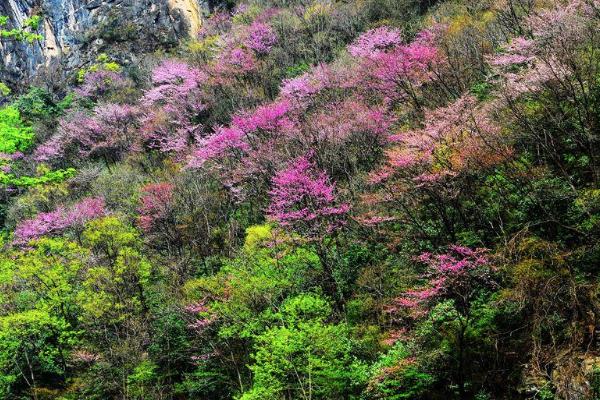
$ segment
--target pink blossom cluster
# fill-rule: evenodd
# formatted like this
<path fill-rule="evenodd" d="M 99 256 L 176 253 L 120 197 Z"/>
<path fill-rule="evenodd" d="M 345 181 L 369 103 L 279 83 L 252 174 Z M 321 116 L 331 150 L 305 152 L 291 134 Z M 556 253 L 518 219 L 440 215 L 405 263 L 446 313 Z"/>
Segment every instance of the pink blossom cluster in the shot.
<path fill-rule="evenodd" d="M 260 106 L 251 111 L 246 111 L 234 116 L 230 127 L 218 127 L 213 134 L 199 141 L 199 145 L 187 165 L 192 168 L 199 168 L 207 161 L 213 159 L 221 159 L 226 156 L 236 156 L 240 159 L 251 160 L 246 158 L 252 152 L 252 158 L 256 159 L 261 151 L 262 146 L 267 145 L 271 135 L 284 135 L 291 136 L 298 131 L 295 121 L 289 115 L 291 109 L 290 104 L 287 100 L 282 100 Z"/>
<path fill-rule="evenodd" d="M 383 26 L 368 31 L 363 34 L 348 47 L 348 51 L 355 57 L 371 58 L 393 49 L 402 43 L 402 36 L 400 31 L 396 29 Z"/>
<path fill-rule="evenodd" d="M 218 356 L 220 354 L 217 352 L 210 352 L 212 353 L 207 353 L 199 355 L 194 355 L 190 357 L 191 361 L 196 364 L 206 361 L 210 359 Z"/>
<path fill-rule="evenodd" d="M 509 100 L 517 98 L 525 94 L 539 92 L 555 82 L 566 87 L 572 84 L 568 82 L 570 76 L 581 73 L 573 69 L 574 65 L 572 59 L 578 57 L 580 45 L 598 30 L 597 20 L 598 10 L 593 1 L 583 0 L 569 0 L 571 1 L 554 3 L 539 12 L 533 13 L 525 19 L 525 25 L 529 34 L 527 38 L 523 37 L 514 38 L 509 44 L 503 47 L 503 51 L 498 55 L 490 57 L 489 61 L 496 71 L 503 86 L 503 93 Z"/>
<path fill-rule="evenodd" d="M 287 168 L 280 171 L 273 177 L 273 188 L 270 193 L 271 197 L 271 203 L 268 209 L 268 216 L 283 226 L 302 229 L 307 227 L 313 233 L 320 228 L 330 231 L 338 226 L 339 220 L 347 214 L 350 208 L 349 204 L 343 203 L 338 203 L 335 193 L 335 185 L 330 182 L 326 174 L 318 170 L 316 166 L 311 162 L 309 156 L 304 156 L 293 160 Z"/>
<path fill-rule="evenodd" d="M 289 118 L 288 113 L 290 110 L 290 103 L 284 100 L 281 100 L 261 106 L 250 112 L 244 112 L 233 117 L 232 124 L 247 134 L 255 132 L 259 130 L 275 132 L 289 132 L 293 130 L 295 126 L 293 121 Z"/>
<path fill-rule="evenodd" d="M 238 24 L 232 26 L 230 14 L 218 13 L 209 19 L 205 27 L 201 31 L 201 37 L 218 34 L 220 35 L 220 39 L 216 45 L 218 51 L 216 55 L 210 56 L 212 62 L 208 66 L 208 72 L 212 84 L 225 86 L 236 85 L 239 81 L 249 78 L 263 66 L 262 58 L 270 53 L 277 44 L 279 39 L 275 31 L 269 22 L 272 17 L 280 11 L 275 8 L 267 8 L 258 15 L 252 15 L 252 22 L 248 24 Z M 243 15 L 245 11 L 234 11 L 232 15 Z"/>
<path fill-rule="evenodd" d="M 172 207 L 174 185 L 170 183 L 158 183 L 156 184 L 149 184 L 142 188 L 142 195 L 140 201 L 140 205 L 138 209 L 139 215 L 139 225 L 142 230 L 147 233 L 151 231 L 162 221 L 168 218 Z"/>
<path fill-rule="evenodd" d="M 93 157 L 98 156 L 111 159 L 115 159 L 130 149 L 136 139 L 137 119 L 140 111 L 133 106 L 116 104 L 104 104 L 97 107 L 91 115 L 81 111 L 75 111 L 61 119 L 58 132 L 47 141 L 37 148 L 34 154 L 35 161 L 48 161 L 63 157 L 68 150 L 72 150 L 85 157 Z"/>
<path fill-rule="evenodd" d="M 20 151 L 17 151 L 11 154 L 1 153 L 0 158 L 0 159 L 4 160 L 8 160 L 13 161 L 20 160 L 24 158 L 24 154 Z"/>
<path fill-rule="evenodd" d="M 192 143 L 196 142 L 202 133 L 202 127 L 194 123 L 191 118 L 183 113 L 174 116 L 159 109 L 155 109 L 150 111 L 141 118 L 141 136 L 143 140 L 143 144 L 147 149 L 159 151 L 161 153 L 173 153 L 177 154 L 185 152 Z"/>
<path fill-rule="evenodd" d="M 268 54 L 272 48 L 277 42 L 278 38 L 274 31 L 268 24 L 261 22 L 254 22 L 248 27 L 246 40 L 244 41 L 244 45 L 259 54 Z"/>
<path fill-rule="evenodd" d="M 177 107 L 177 101 L 185 101 L 192 91 L 207 79 L 206 74 L 196 69 L 191 67 L 186 63 L 175 60 L 165 60 L 154 69 L 152 73 L 152 79 L 153 87 L 145 93 L 142 102 L 147 105 L 165 104 L 164 106 Z M 171 110 L 176 112 L 176 108 Z"/>
<path fill-rule="evenodd" d="M 390 311 L 396 311 L 396 307 L 412 309 L 425 308 L 438 300 L 453 300 L 459 312 L 466 313 L 472 301 L 476 295 L 478 289 L 494 286 L 492 274 L 493 270 L 487 249 L 472 249 L 468 247 L 457 245 L 450 245 L 446 253 L 436 254 L 424 252 L 415 259 L 427 267 L 427 271 L 424 276 L 427 280 L 425 286 L 406 291 L 403 295 L 394 300 L 394 305 L 390 306 Z"/>
<path fill-rule="evenodd" d="M 512 154 L 510 147 L 503 142 L 499 126 L 493 119 L 496 105 L 493 101 L 481 105 L 473 95 L 464 95 L 447 106 L 425 111 L 424 127 L 393 135 L 389 138 L 395 145 L 386 151 L 387 161 L 384 166 L 370 175 L 369 182 L 375 184 L 385 182 L 394 177 L 405 177 L 420 185 L 437 182 L 446 177 L 455 176 L 463 170 L 494 165 L 504 160 Z M 438 153 L 440 146 L 444 147 L 444 152 Z M 495 151 L 488 151 L 491 145 Z"/>
<path fill-rule="evenodd" d="M 256 70 L 258 66 L 258 62 L 252 50 L 240 47 L 234 47 L 232 48 L 225 48 L 219 55 L 214 63 L 211 71 L 215 84 L 229 84 L 233 80 L 237 78 L 243 77 Z"/>
<path fill-rule="evenodd" d="M 63 156 L 64 146 L 62 135 L 52 135 L 48 140 L 37 147 L 34 152 L 33 157 L 34 160 L 40 162 L 46 162 L 52 160 L 57 159 Z"/>
<path fill-rule="evenodd" d="M 240 156 L 250 151 L 250 146 L 245 140 L 245 133 L 239 128 L 234 126 L 232 127 L 218 127 L 214 134 L 205 139 L 201 140 L 197 149 L 190 160 L 188 166 L 192 168 L 200 168 L 207 161 L 211 159 L 222 159 L 231 154 L 236 152 Z"/>
<path fill-rule="evenodd" d="M 388 100 L 403 99 L 407 98 L 414 100 L 417 94 L 413 91 L 428 80 L 434 67 L 441 62 L 440 53 L 435 44 L 435 35 L 433 31 L 424 31 L 417 35 L 416 39 L 408 44 L 403 44 L 400 33 L 395 29 L 381 27 L 364 33 L 348 47 L 349 52 L 360 60 L 363 79 L 370 91 L 374 89 L 383 93 Z"/>
<path fill-rule="evenodd" d="M 155 149 L 164 153 L 179 153 L 185 151 L 190 144 L 194 142 L 201 133 L 201 127 L 195 122 L 196 116 L 206 108 L 201 86 L 207 80 L 207 75 L 183 62 L 175 60 L 165 60 L 153 70 L 152 79 L 154 87 L 147 91 L 142 100 L 144 107 L 144 114 L 141 120 L 141 135 L 145 146 L 150 149 Z"/>
<path fill-rule="evenodd" d="M 205 313 L 209 311 L 209 309 L 206 305 L 204 301 L 199 301 L 187 305 L 183 308 L 187 313 L 194 314 Z"/>
<path fill-rule="evenodd" d="M 365 226 L 376 226 L 384 223 L 396 221 L 396 217 L 388 216 L 370 215 L 368 214 L 355 218 L 356 221 Z"/>
<path fill-rule="evenodd" d="M 87 221 L 106 215 L 105 204 L 103 198 L 87 198 L 79 202 L 68 208 L 61 206 L 50 212 L 42 213 L 38 214 L 35 218 L 23 221 L 18 224 L 15 230 L 14 237 L 14 243 L 20 245 L 26 244 L 30 241 L 41 237 L 45 235 L 59 233 L 64 231 L 69 228 L 76 226 L 82 226 Z"/>
<path fill-rule="evenodd" d="M 109 94 L 118 92 L 132 87 L 132 82 L 124 77 L 119 72 L 100 70 L 98 71 L 88 72 L 85 76 L 82 85 L 75 89 L 75 92 L 78 96 L 91 99 L 95 101 Z"/>
<path fill-rule="evenodd" d="M 302 75 L 295 78 L 284 80 L 282 83 L 280 92 L 282 97 L 286 99 L 295 101 L 297 105 L 302 105 L 306 100 L 332 85 L 331 72 L 330 68 L 326 65 L 320 64 Z"/>
<path fill-rule="evenodd" d="M 387 141 L 388 132 L 395 120 L 387 111 L 386 107 L 378 106 L 370 106 L 363 101 L 355 97 L 339 103 L 334 103 L 326 106 L 323 111 L 314 116 L 307 124 L 318 139 L 334 143 L 341 143 L 357 135 L 359 140 L 366 145 L 374 140 L 382 143 Z"/>
<path fill-rule="evenodd" d="M 535 45 L 533 40 L 520 37 L 516 37 L 511 42 L 511 43 L 503 47 L 503 51 L 494 55 L 490 60 L 491 64 L 498 67 L 511 67 L 515 65 L 530 63 L 535 60 Z"/>
<path fill-rule="evenodd" d="M 191 316 L 191 320 L 188 324 L 188 328 L 195 332 L 195 333 L 199 335 L 201 334 L 214 323 L 216 319 L 214 315 L 211 314 L 210 307 L 206 304 L 206 300 L 201 300 L 190 304 L 184 307 L 184 310 Z"/>
<path fill-rule="evenodd" d="M 13 167 L 11 163 L 11 162 L 23 159 L 24 158 L 24 154 L 19 151 L 15 151 L 17 152 L 9 154 L 5 153 L 0 153 L 0 171 L 7 174 L 11 172 Z"/>
<path fill-rule="evenodd" d="M 390 52 L 380 54 L 365 65 L 368 69 L 373 71 L 372 75 L 375 80 L 374 86 L 385 93 L 390 98 L 405 98 L 415 96 L 413 90 L 421 85 L 429 79 L 434 65 L 439 62 L 439 52 L 437 48 L 430 45 L 413 42 L 408 45 L 400 47 Z"/>
<path fill-rule="evenodd" d="M 387 162 L 379 169 L 370 173 L 367 181 L 371 184 L 380 184 L 386 182 L 391 178 L 397 176 L 399 173 L 412 175 L 414 171 L 418 171 L 422 170 L 415 167 L 424 166 L 430 158 L 429 154 L 425 153 L 401 146 L 397 146 L 386 150 L 385 154 Z"/>

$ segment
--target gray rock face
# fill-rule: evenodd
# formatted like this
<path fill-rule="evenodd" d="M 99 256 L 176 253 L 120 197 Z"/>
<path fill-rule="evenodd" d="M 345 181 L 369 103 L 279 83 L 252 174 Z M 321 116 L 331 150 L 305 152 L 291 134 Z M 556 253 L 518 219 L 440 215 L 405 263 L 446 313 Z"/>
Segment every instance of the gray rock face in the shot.
<path fill-rule="evenodd" d="M 183 38 L 195 33 L 200 26 L 203 16 L 210 11 L 206 0 L 0 0 L 0 15 L 8 15 L 10 27 L 21 27 L 24 19 L 35 14 L 43 16 L 43 23 L 40 29 L 44 36 L 44 41 L 32 44 L 27 44 L 4 40 L 0 41 L 0 55 L 2 59 L 0 66 L 0 80 L 9 83 L 14 87 L 19 84 L 28 83 L 43 73 L 46 77 L 61 77 L 94 61 L 98 54 L 106 53 L 119 62 L 125 65 L 135 61 L 140 55 L 161 48 L 168 48 L 174 46 Z"/>

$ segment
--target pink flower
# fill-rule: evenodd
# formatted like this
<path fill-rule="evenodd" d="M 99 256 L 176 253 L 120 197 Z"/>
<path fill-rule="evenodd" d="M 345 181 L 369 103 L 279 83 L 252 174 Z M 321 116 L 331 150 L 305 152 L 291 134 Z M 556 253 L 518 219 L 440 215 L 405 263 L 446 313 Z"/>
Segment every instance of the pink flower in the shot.
<path fill-rule="evenodd" d="M 307 155 L 296 159 L 285 169 L 278 172 L 273 179 L 273 188 L 271 192 L 271 204 L 268 210 L 269 217 L 277 221 L 284 226 L 288 226 L 305 231 L 310 235 L 315 235 L 320 230 L 329 233 L 341 223 L 339 219 L 347 214 L 350 208 L 349 204 L 337 204 L 336 197 L 334 193 L 335 186 L 330 183 L 326 174 L 317 170 L 315 165 L 311 163 Z"/>
<path fill-rule="evenodd" d="M 373 107 L 369 106 L 359 99 L 353 98 L 339 103 L 335 103 L 328 106 L 319 114 L 314 117 L 308 123 L 315 135 L 318 139 L 334 143 L 343 143 L 359 134 L 365 145 L 372 143 L 382 144 L 386 141 L 386 137 L 395 119 L 388 114 L 386 108 L 382 107 Z"/>
<path fill-rule="evenodd" d="M 414 259 L 428 267 L 425 277 L 429 278 L 425 286 L 406 291 L 403 295 L 395 299 L 393 303 L 402 308 L 415 309 L 421 309 L 426 308 L 437 300 L 452 300 L 461 313 L 467 312 L 471 302 L 476 295 L 476 288 L 494 286 L 490 275 L 491 265 L 486 249 L 472 249 L 464 246 L 450 245 L 447 253 L 437 254 L 425 252 Z"/>
<path fill-rule="evenodd" d="M 132 82 L 124 78 L 120 73 L 109 71 L 99 70 L 101 71 L 89 72 L 85 75 L 83 84 L 79 87 L 75 89 L 75 93 L 79 96 L 89 98 L 95 101 L 102 97 L 112 93 L 127 89 L 132 86 Z"/>
<path fill-rule="evenodd" d="M 141 119 L 141 132 L 144 145 L 150 149 L 155 149 L 163 153 L 182 153 L 200 136 L 202 129 L 195 121 L 197 115 L 206 108 L 203 98 L 201 85 L 207 80 L 207 74 L 183 62 L 174 60 L 166 60 L 154 69 L 152 79 L 154 87 L 146 92 L 142 102 L 145 108 L 143 117 Z"/>
<path fill-rule="evenodd" d="M 140 214 L 139 219 L 139 225 L 146 233 L 150 232 L 159 224 L 168 218 L 171 210 L 174 186 L 169 183 L 158 183 L 156 184 L 148 184 L 142 189 L 141 204 L 138 210 Z"/>
<path fill-rule="evenodd" d="M 247 37 L 244 43 L 247 47 L 259 54 L 265 54 L 269 53 L 271 49 L 277 42 L 277 36 L 269 25 L 261 22 L 255 22 L 248 27 Z"/>
<path fill-rule="evenodd" d="M 236 127 L 227 128 L 219 127 L 214 134 L 203 140 L 199 144 L 197 149 L 188 163 L 188 167 L 193 168 L 199 168 L 208 160 L 221 158 L 233 152 L 238 152 L 245 153 L 250 151 L 250 147 L 245 140 L 245 133 L 240 129 Z"/>
<path fill-rule="evenodd" d="M 260 130 L 275 132 L 275 131 L 284 132 L 289 132 L 293 130 L 295 126 L 293 121 L 289 118 L 288 113 L 290 106 L 289 102 L 282 100 L 261 106 L 250 112 L 245 112 L 233 117 L 233 125 L 246 133 L 251 133 Z"/>
<path fill-rule="evenodd" d="M 302 75 L 295 78 L 289 79 L 283 81 L 280 89 L 282 98 L 289 100 L 296 106 L 304 107 L 306 102 L 311 98 L 332 85 L 331 72 L 328 66 L 320 64 Z"/>
<path fill-rule="evenodd" d="M 174 103 L 179 104 L 188 102 L 191 93 L 201 85 L 207 78 L 206 74 L 201 71 L 191 67 L 187 64 L 183 62 L 174 60 L 165 60 L 154 69 L 152 75 L 152 82 L 154 87 L 147 91 L 142 100 L 142 104 L 151 106 L 157 103 L 168 105 Z M 173 111 L 177 110 L 178 106 L 174 107 Z"/>
<path fill-rule="evenodd" d="M 50 234 L 59 233 L 71 227 L 82 226 L 87 221 L 106 215 L 104 200 L 100 198 L 87 198 L 69 208 L 61 206 L 50 212 L 38 214 L 35 218 L 23 221 L 18 224 L 15 230 L 14 237 L 14 243 L 18 245 L 22 245 L 26 244 L 31 240 Z"/>
<path fill-rule="evenodd" d="M 361 57 L 370 58 L 385 52 L 391 50 L 402 43 L 402 39 L 400 31 L 396 29 L 383 26 L 365 32 L 348 47 L 350 54 L 356 57 Z"/>

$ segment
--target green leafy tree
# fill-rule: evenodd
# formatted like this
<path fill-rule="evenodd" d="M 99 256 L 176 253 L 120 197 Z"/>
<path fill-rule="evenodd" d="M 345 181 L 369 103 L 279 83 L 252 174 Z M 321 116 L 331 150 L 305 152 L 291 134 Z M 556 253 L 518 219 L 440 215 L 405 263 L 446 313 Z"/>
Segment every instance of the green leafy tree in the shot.
<path fill-rule="evenodd" d="M 21 115 L 17 107 L 13 106 L 7 106 L 0 109 L 0 152 L 8 154 L 12 154 L 18 151 L 25 151 L 33 144 L 34 133 L 32 128 L 22 121 Z"/>
<path fill-rule="evenodd" d="M 23 392 L 26 387 L 32 397 L 36 398 L 36 391 L 42 387 L 52 387 L 64 381 L 69 353 L 78 340 L 77 319 L 78 311 L 75 299 L 78 290 L 77 277 L 81 271 L 87 253 L 76 244 L 60 239 L 43 239 L 32 244 L 29 249 L 5 253 L 0 260 L 0 343 L 0 394 L 8 395 Z"/>
<path fill-rule="evenodd" d="M 17 391 L 25 385 L 34 399 L 38 398 L 36 392 L 43 380 L 52 380 L 53 376 L 63 377 L 66 367 L 66 355 L 65 350 L 73 346 L 76 342 L 76 334 L 69 323 L 63 319 L 40 310 L 29 310 L 0 317 L 0 392 L 5 398 Z"/>
<path fill-rule="evenodd" d="M 141 242 L 137 231 L 124 223 L 116 216 L 111 216 L 89 222 L 82 236 L 83 247 L 89 248 L 95 261 L 87 268 L 86 278 L 83 283 L 84 290 L 80 294 L 79 300 L 85 311 L 84 317 L 91 323 L 97 323 L 101 321 L 110 324 L 122 322 L 146 309 L 145 298 L 145 289 L 149 282 L 151 274 L 151 264 L 143 255 L 140 248 Z"/>
<path fill-rule="evenodd" d="M 435 379 L 432 375 L 424 371 L 419 364 L 418 360 L 413 357 L 407 345 L 398 341 L 372 365 L 367 393 L 370 398 L 382 398 L 393 400 L 426 398 L 427 390 L 430 389 Z"/>
<path fill-rule="evenodd" d="M 56 100 L 48 90 L 38 87 L 31 87 L 28 92 L 20 96 L 14 101 L 13 106 L 19 110 L 23 119 L 29 122 L 40 121 L 49 121 L 63 114 L 64 111 L 72 105 L 73 95 L 69 94 L 61 100 Z"/>
<path fill-rule="evenodd" d="M 327 301 L 315 295 L 301 295 L 285 301 L 278 316 L 281 321 L 281 325 L 270 328 L 256 339 L 256 351 L 253 355 L 255 363 L 249 367 L 253 373 L 252 389 L 240 396 L 240 400 L 265 399 L 319 399 L 348 398 L 353 394 L 358 394 L 366 379 L 366 367 L 352 355 L 353 345 L 348 325 L 342 324 L 331 324 L 326 322 L 332 311 Z"/>

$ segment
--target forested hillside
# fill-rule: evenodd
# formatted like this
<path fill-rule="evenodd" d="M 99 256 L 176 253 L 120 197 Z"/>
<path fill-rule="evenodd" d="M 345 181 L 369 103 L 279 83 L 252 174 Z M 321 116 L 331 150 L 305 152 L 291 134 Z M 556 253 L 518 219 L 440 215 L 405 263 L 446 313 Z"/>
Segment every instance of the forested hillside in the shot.
<path fill-rule="evenodd" d="M 0 399 L 69 400 L 175 400 L 182 399 L 291 400 L 600 399 L 600 0 L 234 0 L 212 4 L 209 17 L 195 16 L 199 32 L 171 44 L 147 43 L 135 54 L 143 26 L 118 18 L 100 43 L 121 49 L 119 54 L 101 53 L 72 71 L 40 74 L 34 85 L 0 84 L 0 246 Z M 0 16 L 0 42 L 36 46 L 45 41 L 41 10 L 16 27 Z"/>

